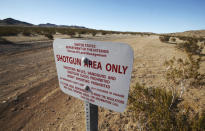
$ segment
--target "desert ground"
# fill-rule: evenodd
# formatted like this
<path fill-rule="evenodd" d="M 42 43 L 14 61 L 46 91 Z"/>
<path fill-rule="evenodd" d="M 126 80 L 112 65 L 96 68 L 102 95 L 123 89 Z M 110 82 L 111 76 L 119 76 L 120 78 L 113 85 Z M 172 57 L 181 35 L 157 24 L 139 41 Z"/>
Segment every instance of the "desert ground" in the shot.
<path fill-rule="evenodd" d="M 84 102 L 73 97 L 67 95 L 62 92 L 59 87 L 57 76 L 52 44 L 52 41 L 43 38 L 27 40 L 26 38 L 6 37 L 1 41 L 0 48 L 0 130 L 4 131 L 15 130 L 44 130 L 81 131 L 85 130 L 85 123 Z M 120 42 L 129 44 L 134 49 L 134 62 L 131 82 L 130 87 L 131 92 L 132 88 L 137 82 L 148 87 L 162 88 L 169 89 L 169 84 L 165 78 L 166 67 L 164 65 L 165 60 L 169 60 L 174 56 L 177 58 L 185 58 L 186 56 L 184 52 L 176 48 L 174 44 L 161 43 L 157 35 L 144 36 L 136 35 L 118 35 L 111 35 L 77 38 L 80 39 L 88 39 L 102 41 Z M 140 124 L 132 119 L 132 113 L 128 108 L 122 113 L 114 112 L 103 108 L 99 108 L 99 123 L 98 128 L 103 131 L 118 130 L 140 130 Z M 183 96 L 184 100 L 190 103 L 190 104 L 194 110 L 199 111 L 205 108 L 205 88 L 198 88 L 196 89 L 187 89 Z M 204 63 L 200 72 L 205 72 Z M 62 38 L 70 38 L 65 36 L 55 36 Z"/>

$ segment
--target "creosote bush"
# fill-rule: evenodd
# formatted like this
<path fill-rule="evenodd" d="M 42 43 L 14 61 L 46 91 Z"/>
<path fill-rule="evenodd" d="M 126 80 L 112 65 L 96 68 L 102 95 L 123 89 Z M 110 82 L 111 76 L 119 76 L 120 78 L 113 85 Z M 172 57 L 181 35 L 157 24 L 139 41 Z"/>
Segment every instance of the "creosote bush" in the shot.
<path fill-rule="evenodd" d="M 96 36 L 97 33 L 93 31 L 92 34 L 92 36 Z"/>
<path fill-rule="evenodd" d="M 31 36 L 31 31 L 26 31 L 28 30 L 22 32 L 24 33 L 21 33 L 25 36 Z"/>
<path fill-rule="evenodd" d="M 205 125 L 204 127 L 205 119 L 205 114 L 204 110 L 201 115 L 197 114 L 192 118 L 190 115 L 190 109 L 189 107 L 185 108 L 178 108 L 178 106 L 177 106 L 179 102 L 175 102 L 174 104 L 175 105 L 170 108 L 171 103 L 172 105 L 172 93 L 163 89 L 157 88 L 147 88 L 137 83 L 132 92 L 130 93 L 129 98 L 129 109 L 134 113 L 134 117 L 139 123 L 140 121 L 141 128 L 144 130 L 154 130 L 158 131 L 162 130 L 181 131 L 195 130 L 200 131 L 205 130 Z"/>
<path fill-rule="evenodd" d="M 0 36 L 15 36 L 19 34 L 21 32 L 17 29 L 19 28 L 12 28 L 12 29 L 8 27 L 9 28 L 5 27 L 2 27 L 4 26 L 0 27 Z M 23 32 L 23 31 L 22 30 L 22 32 Z"/>
<path fill-rule="evenodd" d="M 102 35 L 106 35 L 107 34 L 104 30 L 102 33 Z"/>
<path fill-rule="evenodd" d="M 159 40 L 162 42 L 169 42 L 170 36 L 162 35 L 164 36 L 159 36 Z"/>
<path fill-rule="evenodd" d="M 164 63 L 167 67 L 166 76 L 167 82 L 171 83 L 172 95 L 173 96 L 172 101 L 171 107 L 174 108 L 175 102 L 183 99 L 180 99 L 186 88 L 199 88 L 204 87 L 205 83 L 205 74 L 201 74 L 199 71 L 201 62 L 202 62 L 202 56 L 203 56 L 202 52 L 204 48 L 204 44 L 199 42 L 200 41 L 196 38 L 184 37 L 180 37 L 181 40 L 184 40 L 184 42 L 178 43 L 176 45 L 178 49 L 180 49 L 186 53 L 187 57 L 183 59 L 181 58 L 176 59 L 175 57 L 169 60 Z M 205 111 L 202 111 L 202 113 L 200 117 L 198 113 L 193 117 L 189 117 L 190 113 L 188 112 L 182 115 L 181 116 L 180 110 L 185 110 L 183 109 L 176 108 L 179 110 L 176 115 L 176 121 L 177 126 L 180 125 L 188 125 L 184 127 L 186 128 L 177 128 L 177 130 L 197 130 L 195 131 L 205 130 L 205 127 L 203 123 L 205 122 Z M 179 89 L 181 89 L 180 94 L 178 93 Z M 175 115 L 174 113 L 173 116 Z M 177 120 L 179 119 L 180 121 Z"/>
<path fill-rule="evenodd" d="M 176 42 L 176 38 L 175 37 L 171 37 L 170 40 L 172 42 Z"/>
<path fill-rule="evenodd" d="M 51 34 L 45 34 L 45 36 L 51 40 L 53 40 L 53 35 Z"/>
<path fill-rule="evenodd" d="M 193 36 L 195 37 L 185 36 L 175 36 L 177 37 L 181 40 L 186 41 L 192 41 L 201 42 L 205 41 L 205 38 L 203 37 L 199 37 Z"/>
<path fill-rule="evenodd" d="M 177 47 L 185 52 L 187 56 L 188 57 L 184 60 L 180 58 L 178 59 L 172 58 L 171 60 L 165 61 L 165 64 L 168 68 L 166 75 L 167 80 L 172 82 L 177 88 L 177 86 L 181 86 L 181 91 L 183 87 L 184 88 L 185 88 L 185 84 L 189 87 L 195 87 L 195 88 L 204 86 L 205 84 L 205 74 L 201 74 L 199 71 L 201 62 L 202 62 L 202 51 L 204 48 L 204 44 L 198 45 L 198 43 L 195 39 L 189 40 L 182 43 L 177 44 Z"/>
<path fill-rule="evenodd" d="M 178 48 L 184 50 L 187 54 L 194 55 L 200 55 L 204 47 L 204 45 L 203 44 L 199 45 L 196 39 L 192 39 L 194 40 L 190 40 L 177 44 L 177 46 Z"/>

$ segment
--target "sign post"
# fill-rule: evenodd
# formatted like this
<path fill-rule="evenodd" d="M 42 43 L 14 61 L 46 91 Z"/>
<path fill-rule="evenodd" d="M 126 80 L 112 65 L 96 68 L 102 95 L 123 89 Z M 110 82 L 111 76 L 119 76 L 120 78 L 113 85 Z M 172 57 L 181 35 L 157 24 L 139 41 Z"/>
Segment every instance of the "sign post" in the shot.
<path fill-rule="evenodd" d="M 134 54 L 132 49 L 129 45 L 121 43 L 104 42 L 85 40 L 63 39 L 55 39 L 53 46 L 54 54 L 58 76 L 59 84 L 62 91 L 67 94 L 75 97 L 84 101 L 85 101 L 86 120 L 87 126 L 87 131 L 96 131 L 98 126 L 98 106 L 100 106 L 114 111 L 121 112 L 125 110 L 127 103 L 132 69 L 133 61 L 133 56 Z"/>
<path fill-rule="evenodd" d="M 86 131 L 97 131 L 98 129 L 98 106 L 92 104 L 86 101 L 85 102 L 85 113 L 86 117 L 85 115 L 86 119 Z"/>
<path fill-rule="evenodd" d="M 85 110 L 86 126 L 86 131 L 98 131 L 98 106 L 94 105 L 90 103 L 86 100 L 85 101 Z M 84 58 L 83 56 L 82 61 L 84 64 L 89 64 L 89 59 L 85 57 Z M 89 86 L 85 86 L 85 90 L 89 92 L 91 92 L 90 88 Z"/>

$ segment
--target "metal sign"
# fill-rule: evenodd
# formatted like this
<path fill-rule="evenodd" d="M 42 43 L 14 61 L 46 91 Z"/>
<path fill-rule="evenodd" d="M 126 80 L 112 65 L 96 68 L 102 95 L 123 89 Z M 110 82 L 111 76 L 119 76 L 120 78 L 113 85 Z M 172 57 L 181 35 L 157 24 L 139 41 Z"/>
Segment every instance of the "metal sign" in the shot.
<path fill-rule="evenodd" d="M 123 112 L 126 107 L 127 103 L 130 82 L 133 62 L 133 50 L 129 45 L 121 43 L 104 42 L 85 40 L 63 39 L 55 39 L 53 46 L 55 59 L 57 70 L 60 87 L 63 92 L 92 104 L 107 108 L 119 112 Z"/>

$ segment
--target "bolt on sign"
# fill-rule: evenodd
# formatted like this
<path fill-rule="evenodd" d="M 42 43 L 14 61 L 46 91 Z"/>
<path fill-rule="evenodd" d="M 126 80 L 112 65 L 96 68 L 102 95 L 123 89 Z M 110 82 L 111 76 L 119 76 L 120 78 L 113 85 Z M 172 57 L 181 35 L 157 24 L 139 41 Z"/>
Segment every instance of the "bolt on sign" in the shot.
<path fill-rule="evenodd" d="M 70 95 L 95 105 L 119 112 L 123 112 L 126 107 L 127 103 L 130 82 L 133 62 L 133 50 L 129 45 L 121 43 L 103 42 L 87 40 L 61 39 L 55 39 L 53 46 L 56 65 L 60 87 L 63 92 Z"/>

